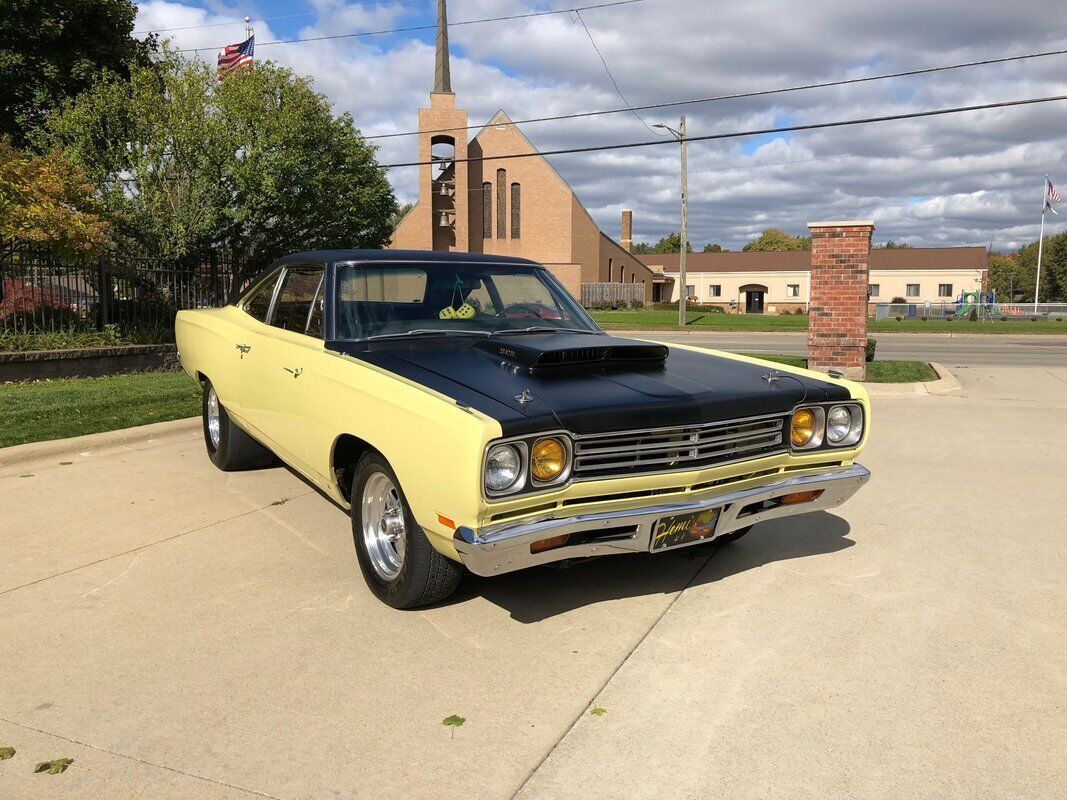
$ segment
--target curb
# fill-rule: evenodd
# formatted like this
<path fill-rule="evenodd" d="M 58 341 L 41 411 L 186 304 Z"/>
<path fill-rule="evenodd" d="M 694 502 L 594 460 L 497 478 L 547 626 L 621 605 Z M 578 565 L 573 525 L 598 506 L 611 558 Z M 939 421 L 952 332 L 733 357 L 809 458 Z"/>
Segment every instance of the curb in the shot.
<path fill-rule="evenodd" d="M 942 364 L 935 362 L 928 362 L 938 376 L 937 380 L 924 382 L 906 383 L 863 383 L 870 396 L 894 396 L 916 394 L 944 395 L 962 388 L 961 382 Z"/>
<path fill-rule="evenodd" d="M 24 444 L 0 449 L 0 470 L 15 467 L 24 467 L 28 464 L 74 455 L 86 456 L 120 448 L 129 448 L 139 444 L 148 444 L 164 439 L 186 434 L 199 428 L 201 424 L 201 417 L 192 417 L 118 430 L 103 432 L 77 437 Z"/>

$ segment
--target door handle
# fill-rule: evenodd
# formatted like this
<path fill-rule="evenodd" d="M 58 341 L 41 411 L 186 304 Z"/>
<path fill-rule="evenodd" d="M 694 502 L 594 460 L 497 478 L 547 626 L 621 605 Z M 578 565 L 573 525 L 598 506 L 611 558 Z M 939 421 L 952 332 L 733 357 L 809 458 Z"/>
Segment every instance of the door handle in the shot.
<path fill-rule="evenodd" d="M 295 370 L 287 367 L 283 367 L 283 369 L 293 375 L 294 379 L 299 377 L 302 373 L 302 368 L 296 368 Z"/>
<path fill-rule="evenodd" d="M 249 352 L 251 350 L 251 346 L 246 344 L 236 344 L 235 346 L 237 350 L 241 351 L 242 354 Z"/>

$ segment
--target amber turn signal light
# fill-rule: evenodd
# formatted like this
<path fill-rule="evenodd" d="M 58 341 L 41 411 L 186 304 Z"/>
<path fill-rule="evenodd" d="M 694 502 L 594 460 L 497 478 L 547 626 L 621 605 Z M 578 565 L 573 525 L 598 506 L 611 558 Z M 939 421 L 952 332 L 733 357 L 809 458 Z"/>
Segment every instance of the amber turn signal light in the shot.
<path fill-rule="evenodd" d="M 815 436 L 816 430 L 816 418 L 814 412 L 809 409 L 803 408 L 798 410 L 793 414 L 790 433 L 791 442 L 794 447 L 803 447 L 809 444 Z"/>
<path fill-rule="evenodd" d="M 563 547 L 569 539 L 570 534 L 564 534 L 534 542 L 530 546 L 530 552 L 533 554 Z"/>
<path fill-rule="evenodd" d="M 814 501 L 822 495 L 824 490 L 816 490 L 792 493 L 785 495 L 780 498 L 781 505 L 789 505 L 800 504 Z"/>
<path fill-rule="evenodd" d="M 563 473 L 567 462 L 567 452 L 562 442 L 556 438 L 545 438 L 537 441 L 532 445 L 530 457 L 531 473 L 536 480 L 543 482 L 553 481 Z"/>

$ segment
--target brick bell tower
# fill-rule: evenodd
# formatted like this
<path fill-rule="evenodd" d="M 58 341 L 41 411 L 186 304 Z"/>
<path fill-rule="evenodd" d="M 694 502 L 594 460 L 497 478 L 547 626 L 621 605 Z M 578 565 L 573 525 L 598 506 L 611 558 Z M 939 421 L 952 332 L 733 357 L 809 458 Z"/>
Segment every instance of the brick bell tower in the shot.
<path fill-rule="evenodd" d="M 420 108 L 418 119 L 418 161 L 423 163 L 419 168 L 419 201 L 412 210 L 412 225 L 418 233 L 418 239 L 431 244 L 434 251 L 469 251 L 469 205 L 470 199 L 467 157 L 467 111 L 456 109 L 455 96 L 451 89 L 446 2 L 438 0 L 438 13 L 434 88 L 430 96 L 430 108 Z"/>

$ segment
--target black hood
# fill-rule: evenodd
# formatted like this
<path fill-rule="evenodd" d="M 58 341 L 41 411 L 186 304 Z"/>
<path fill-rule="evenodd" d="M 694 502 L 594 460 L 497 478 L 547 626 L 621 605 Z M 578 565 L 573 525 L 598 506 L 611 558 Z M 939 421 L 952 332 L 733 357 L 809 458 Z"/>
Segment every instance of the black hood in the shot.
<path fill-rule="evenodd" d="M 802 401 L 848 400 L 848 391 L 829 382 L 782 373 L 779 380 L 766 380 L 774 365 L 756 365 L 708 354 L 598 334 L 542 333 L 480 339 L 456 336 L 382 340 L 377 342 L 331 342 L 328 346 L 417 382 L 498 419 L 507 436 L 560 428 L 579 434 L 685 425 L 786 412 Z"/>

